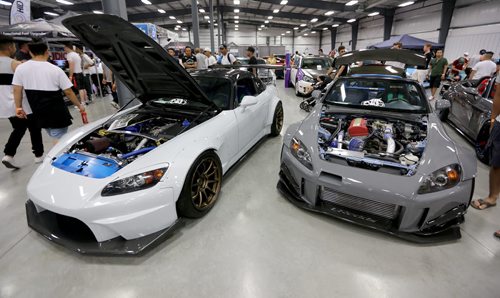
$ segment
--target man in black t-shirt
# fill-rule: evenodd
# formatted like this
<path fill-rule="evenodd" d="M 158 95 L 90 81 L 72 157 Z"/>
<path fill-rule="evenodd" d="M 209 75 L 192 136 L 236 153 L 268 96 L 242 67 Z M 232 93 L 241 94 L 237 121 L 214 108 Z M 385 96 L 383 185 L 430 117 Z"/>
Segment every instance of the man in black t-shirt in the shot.
<path fill-rule="evenodd" d="M 432 45 L 430 43 L 426 43 L 423 48 L 424 55 L 426 59 L 426 65 L 424 66 L 418 66 L 416 71 L 413 74 L 411 79 L 416 80 L 422 85 L 424 81 L 425 81 L 428 74 L 429 65 L 433 57 L 433 54 L 431 50 Z"/>
<path fill-rule="evenodd" d="M 254 56 L 255 52 L 255 49 L 251 46 L 247 48 L 247 57 L 249 57 L 249 65 L 258 65 L 256 57 Z M 250 68 L 252 67 L 248 68 L 248 71 L 253 73 L 256 77 L 257 75 L 257 69 L 255 68 Z"/>
<path fill-rule="evenodd" d="M 342 76 L 346 76 L 348 72 L 348 65 L 341 65 L 337 71 L 336 74 L 335 78 L 338 78 Z M 346 49 L 345 46 L 339 46 L 338 51 L 340 56 L 344 55 L 346 53 Z M 334 62 L 333 64 L 335 64 L 335 59 Z"/>
<path fill-rule="evenodd" d="M 192 49 L 188 46 L 187 48 L 186 46 L 182 60 L 183 66 L 187 69 L 196 69 L 197 67 L 197 62 L 196 55 L 195 57 L 192 53 Z"/>

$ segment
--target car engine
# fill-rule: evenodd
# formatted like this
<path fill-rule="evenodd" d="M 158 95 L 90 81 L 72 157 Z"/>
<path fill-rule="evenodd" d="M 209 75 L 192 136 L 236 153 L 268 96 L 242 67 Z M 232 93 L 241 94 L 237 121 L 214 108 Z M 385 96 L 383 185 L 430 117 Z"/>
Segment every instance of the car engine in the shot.
<path fill-rule="evenodd" d="M 320 126 L 318 130 L 318 140 L 320 157 L 325 160 L 353 166 L 395 174 L 410 176 L 414 174 L 427 144 L 427 124 L 423 122 L 416 123 L 397 119 L 344 115 L 323 114 L 320 120 Z"/>

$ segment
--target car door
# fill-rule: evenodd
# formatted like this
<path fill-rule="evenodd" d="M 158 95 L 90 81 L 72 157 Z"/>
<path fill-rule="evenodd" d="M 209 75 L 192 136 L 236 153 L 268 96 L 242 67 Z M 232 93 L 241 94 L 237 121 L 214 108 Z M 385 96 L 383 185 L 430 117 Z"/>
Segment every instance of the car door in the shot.
<path fill-rule="evenodd" d="M 249 75 L 240 77 L 237 81 L 236 86 L 234 109 L 238 125 L 238 144 L 240 152 L 242 151 L 246 151 L 250 148 L 260 139 L 262 131 L 263 131 L 268 113 L 269 101 L 265 101 L 266 92 L 258 92 L 252 76 Z M 257 99 L 257 103 L 254 105 L 243 107 L 240 104 L 242 99 L 246 96 L 252 96 Z"/>
<path fill-rule="evenodd" d="M 455 90 L 449 116 L 450 120 L 462 131 L 468 135 L 472 135 L 473 133 L 470 128 L 469 124 L 471 120 L 473 112 L 472 111 L 472 106 L 476 100 L 476 95 L 466 92 L 469 87 L 461 86 L 456 86 L 457 90 Z"/>
<path fill-rule="evenodd" d="M 481 95 L 476 98 L 476 100 L 472 106 L 472 116 L 469 125 L 470 129 L 473 133 L 473 136 L 477 136 L 483 128 L 488 122 L 492 104 L 495 93 L 496 92 L 495 87 L 495 78 L 492 78 L 489 83 L 485 90 Z"/>

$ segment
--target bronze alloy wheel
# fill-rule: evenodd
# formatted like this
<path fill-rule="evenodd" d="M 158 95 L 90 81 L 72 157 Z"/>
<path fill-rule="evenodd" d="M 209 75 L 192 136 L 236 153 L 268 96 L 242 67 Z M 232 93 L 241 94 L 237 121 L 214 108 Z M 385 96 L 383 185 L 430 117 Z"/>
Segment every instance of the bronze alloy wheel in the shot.
<path fill-rule="evenodd" d="M 283 126 L 284 114 L 282 106 L 281 105 L 277 107 L 276 115 L 276 119 L 275 126 L 276 131 L 280 132 Z"/>
<path fill-rule="evenodd" d="M 194 207 L 198 210 L 203 210 L 213 205 L 218 196 L 221 187 L 222 173 L 217 162 L 211 157 L 206 157 L 198 164 L 193 174 L 191 184 L 191 197 Z"/>

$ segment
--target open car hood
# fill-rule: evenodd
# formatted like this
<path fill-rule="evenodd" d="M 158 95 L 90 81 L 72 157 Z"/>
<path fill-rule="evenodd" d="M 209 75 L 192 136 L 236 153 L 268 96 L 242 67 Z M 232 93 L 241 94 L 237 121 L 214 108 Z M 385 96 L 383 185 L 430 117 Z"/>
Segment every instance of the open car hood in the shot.
<path fill-rule="evenodd" d="M 89 48 L 112 70 L 114 75 L 122 82 L 144 103 L 149 100 L 161 97 L 177 97 L 200 102 L 208 106 L 214 106 L 196 82 L 178 62 L 173 58 L 156 42 L 130 23 L 116 16 L 110 15 L 102 15 L 88 14 L 68 18 L 63 21 L 64 25 L 79 38 L 82 43 Z"/>
<path fill-rule="evenodd" d="M 362 50 L 345 53 L 344 55 L 340 56 L 335 59 L 335 66 L 345 65 L 353 63 L 360 61 L 368 60 L 385 61 L 395 61 L 414 66 L 426 66 L 426 61 L 425 56 L 416 53 L 412 51 L 401 49 L 377 49 L 373 50 Z"/>

